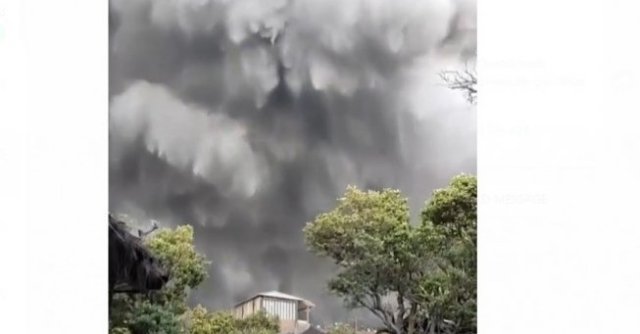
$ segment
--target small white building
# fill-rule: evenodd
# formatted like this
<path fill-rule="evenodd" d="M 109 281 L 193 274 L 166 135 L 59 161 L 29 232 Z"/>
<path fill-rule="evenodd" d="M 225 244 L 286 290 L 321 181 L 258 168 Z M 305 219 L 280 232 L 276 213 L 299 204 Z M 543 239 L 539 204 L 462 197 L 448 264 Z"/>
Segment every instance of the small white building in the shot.
<path fill-rule="evenodd" d="M 310 328 L 309 318 L 310 310 L 316 305 L 302 298 L 275 291 L 270 292 L 260 293 L 236 305 L 234 309 L 234 314 L 236 318 L 243 319 L 260 311 L 264 311 L 268 315 L 278 317 L 280 325 L 280 332 L 284 334 L 296 334 L 301 333 Z"/>

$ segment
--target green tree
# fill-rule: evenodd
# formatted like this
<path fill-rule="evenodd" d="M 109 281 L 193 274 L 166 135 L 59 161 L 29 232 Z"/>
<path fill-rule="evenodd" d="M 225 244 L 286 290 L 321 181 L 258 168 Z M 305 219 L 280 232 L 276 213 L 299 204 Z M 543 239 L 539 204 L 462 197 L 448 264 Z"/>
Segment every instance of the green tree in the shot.
<path fill-rule="evenodd" d="M 165 334 L 180 334 L 182 331 L 182 324 L 179 317 L 169 308 L 168 309 L 165 305 L 153 303 L 147 300 L 137 300 L 132 308 L 131 319 L 128 324 L 132 333 Z"/>
<path fill-rule="evenodd" d="M 339 268 L 337 275 L 328 282 L 329 290 L 341 297 L 349 307 L 365 308 L 381 320 L 387 332 L 396 334 L 435 333 L 447 331 L 446 324 L 454 317 L 454 329 L 459 327 L 457 321 L 469 320 L 461 314 L 475 313 L 475 304 L 470 304 L 470 300 L 475 298 L 475 177 L 462 175 L 453 179 L 448 188 L 435 192 L 432 200 L 423 211 L 423 223 L 416 226 L 411 225 L 407 200 L 398 190 L 387 189 L 380 191 L 362 191 L 350 186 L 343 197 L 339 199 L 337 207 L 329 212 L 321 214 L 304 228 L 305 240 L 310 250 L 317 255 L 332 259 Z M 465 303 L 455 306 L 459 298 L 467 297 L 472 294 L 474 298 L 467 298 Z M 473 312 L 467 310 L 473 306 Z"/>
<path fill-rule="evenodd" d="M 418 310 L 417 305 L 410 300 L 414 277 L 421 274 L 422 269 L 417 263 L 421 254 L 415 247 L 420 245 L 414 241 L 415 232 L 409 223 L 409 212 L 407 200 L 396 190 L 386 189 L 380 192 L 372 191 L 361 191 L 354 187 L 348 187 L 344 197 L 339 199 L 337 208 L 329 212 L 321 214 L 304 228 L 305 240 L 311 251 L 318 255 L 331 258 L 339 266 L 340 270 L 336 277 L 329 281 L 329 289 L 344 299 L 348 307 L 364 307 L 379 318 L 388 329 L 394 333 L 404 333 L 404 317 L 416 317 Z"/>
<path fill-rule="evenodd" d="M 245 334 L 275 334 L 279 332 L 279 322 L 277 317 L 269 316 L 265 311 L 260 311 L 248 317 L 241 319 L 236 320 L 235 326 L 240 333 Z"/>
<path fill-rule="evenodd" d="M 229 312 L 208 312 L 203 306 L 197 306 L 188 313 L 186 324 L 189 334 L 277 334 L 279 331 L 279 325 L 277 319 L 269 316 L 262 312 L 255 314 L 244 319 L 235 319 Z"/>
<path fill-rule="evenodd" d="M 195 249 L 193 242 L 193 228 L 189 225 L 180 226 L 173 230 L 169 229 L 161 229 L 144 242 L 149 248 L 169 270 L 171 274 L 171 279 L 165 287 L 156 295 L 158 299 L 170 304 L 175 308 L 177 313 L 184 313 L 187 309 L 186 303 L 189 291 L 195 288 L 204 281 L 207 276 L 207 268 L 208 262 L 203 255 L 199 254 Z"/>
<path fill-rule="evenodd" d="M 448 187 L 434 192 L 433 197 L 422 212 L 422 224 L 419 232 L 428 237 L 429 243 L 429 251 L 437 261 L 437 268 L 421 281 L 417 296 L 420 303 L 426 305 L 435 324 L 447 319 L 451 320 L 456 324 L 456 333 L 476 333 L 477 278 L 477 178 L 467 175 L 462 175 L 453 179 Z"/>
<path fill-rule="evenodd" d="M 189 311 L 187 316 L 186 325 L 189 334 L 231 334 L 236 332 L 235 321 L 232 315 L 226 312 L 210 312 L 199 304 L 198 306 Z"/>

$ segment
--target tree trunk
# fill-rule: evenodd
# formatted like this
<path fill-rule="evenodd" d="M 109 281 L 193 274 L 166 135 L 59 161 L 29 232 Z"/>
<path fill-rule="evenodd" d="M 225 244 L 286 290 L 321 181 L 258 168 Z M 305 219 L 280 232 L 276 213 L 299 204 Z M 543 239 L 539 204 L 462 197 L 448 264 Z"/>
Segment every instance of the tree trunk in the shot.
<path fill-rule="evenodd" d="M 433 318 L 429 318 L 428 327 L 427 333 L 430 334 L 436 334 L 435 329 L 435 322 Z"/>
<path fill-rule="evenodd" d="M 399 292 L 397 296 L 398 310 L 398 314 L 395 320 L 395 326 L 398 328 L 399 332 L 398 334 L 406 334 L 406 332 L 404 324 L 405 320 L 404 317 L 406 312 L 405 308 L 403 295 Z"/>
<path fill-rule="evenodd" d="M 417 308 L 417 304 L 413 302 L 412 301 L 410 308 L 408 319 L 408 325 L 407 334 L 414 334 L 415 332 L 416 318 Z"/>

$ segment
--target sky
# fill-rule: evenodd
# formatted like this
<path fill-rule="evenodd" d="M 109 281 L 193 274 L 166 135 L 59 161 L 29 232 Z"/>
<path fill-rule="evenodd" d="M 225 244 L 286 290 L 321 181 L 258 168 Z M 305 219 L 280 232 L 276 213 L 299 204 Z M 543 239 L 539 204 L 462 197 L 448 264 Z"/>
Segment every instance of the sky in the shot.
<path fill-rule="evenodd" d="M 467 103 L 462 93 L 448 89 L 437 75 L 440 71 L 474 66 L 476 51 L 476 1 L 467 0 L 233 0 L 110 0 L 109 208 L 113 214 L 126 216 L 140 225 L 154 219 L 162 226 L 193 225 L 196 247 L 212 261 L 208 278 L 192 295 L 192 301 L 214 309 L 230 308 L 239 301 L 258 292 L 277 290 L 303 297 L 317 304 L 311 319 L 317 323 L 344 321 L 351 316 L 327 290 L 326 282 L 335 270 L 330 262 L 307 253 L 301 229 L 318 214 L 331 209 L 349 184 L 369 189 L 398 188 L 408 197 L 414 219 L 434 189 L 445 186 L 453 175 L 476 172 L 476 108 Z"/>

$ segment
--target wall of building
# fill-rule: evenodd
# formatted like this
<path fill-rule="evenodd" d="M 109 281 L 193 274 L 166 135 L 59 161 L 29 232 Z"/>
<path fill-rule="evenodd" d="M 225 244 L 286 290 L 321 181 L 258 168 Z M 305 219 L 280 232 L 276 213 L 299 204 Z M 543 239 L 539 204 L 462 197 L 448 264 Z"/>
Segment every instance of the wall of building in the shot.
<path fill-rule="evenodd" d="M 253 314 L 253 303 L 252 301 L 248 301 L 242 305 L 242 310 L 243 318 L 252 314 Z"/>
<path fill-rule="evenodd" d="M 297 320 L 297 308 L 298 302 L 293 300 L 288 300 L 280 299 L 265 297 L 263 300 L 263 308 L 268 314 L 276 316 L 281 320 Z"/>
<path fill-rule="evenodd" d="M 235 307 L 234 313 L 237 318 L 245 318 L 260 311 L 262 309 L 261 305 L 262 301 L 262 296 L 255 298 L 245 302 Z"/>

